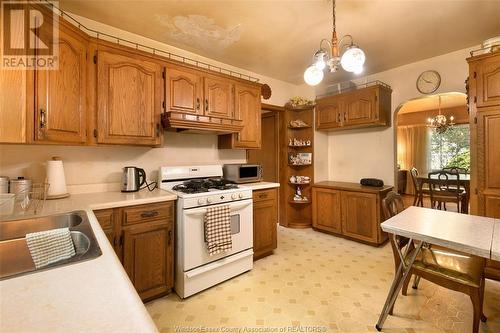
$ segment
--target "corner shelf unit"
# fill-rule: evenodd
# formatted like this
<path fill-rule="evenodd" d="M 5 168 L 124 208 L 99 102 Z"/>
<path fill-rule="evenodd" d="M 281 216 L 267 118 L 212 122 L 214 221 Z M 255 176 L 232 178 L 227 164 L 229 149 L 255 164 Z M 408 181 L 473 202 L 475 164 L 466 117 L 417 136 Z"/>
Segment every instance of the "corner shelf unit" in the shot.
<path fill-rule="evenodd" d="M 282 185 L 280 188 L 280 225 L 292 228 L 308 228 L 312 226 L 312 194 L 310 185 L 314 180 L 314 126 L 314 105 L 303 107 L 295 108 L 287 104 L 284 111 L 280 117 L 280 145 L 281 149 L 280 166 L 280 182 Z M 290 158 L 291 155 L 297 158 L 310 157 L 311 163 L 295 165 L 291 163 Z M 306 176 L 310 177 L 310 183 L 293 183 L 289 180 L 291 176 Z M 300 187 L 303 196 L 307 197 L 308 200 L 300 201 L 293 200 L 297 187 Z M 310 141 L 310 145 L 290 145 L 290 139 L 294 139 L 306 141 Z M 291 121 L 300 120 L 306 125 L 300 126 L 291 126 Z"/>

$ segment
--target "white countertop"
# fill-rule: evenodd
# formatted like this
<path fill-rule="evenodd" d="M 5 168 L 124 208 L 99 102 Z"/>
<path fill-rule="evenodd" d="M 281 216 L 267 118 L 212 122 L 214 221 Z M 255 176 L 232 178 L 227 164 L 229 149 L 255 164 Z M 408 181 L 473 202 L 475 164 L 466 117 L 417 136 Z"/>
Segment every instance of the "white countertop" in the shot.
<path fill-rule="evenodd" d="M 253 190 L 258 190 L 265 189 L 281 187 L 279 183 L 269 182 L 255 182 L 253 183 L 247 183 L 241 184 L 238 186 L 249 188 Z"/>
<path fill-rule="evenodd" d="M 419 207 L 411 206 L 402 212 L 381 224 L 382 230 L 391 233 L 441 246 L 487 258 L 490 258 L 492 245 L 494 224 L 499 222 L 492 218 L 490 218 L 463 214 Z"/>
<path fill-rule="evenodd" d="M 77 194 L 65 199 L 46 201 L 42 215 L 60 213 L 75 210 L 86 210 L 91 225 L 102 252 L 101 256 L 91 260 L 6 280 L 0 281 L 0 332 L 128 332 L 158 332 L 158 331 L 101 228 L 92 210 L 157 202 L 175 200 L 174 194 L 160 190 L 152 191 L 143 190 L 139 192 L 129 194 L 114 192 Z"/>
<path fill-rule="evenodd" d="M 495 260 L 500 261 L 500 221 L 496 220 L 495 222 L 493 239 L 492 242 L 491 259 Z"/>

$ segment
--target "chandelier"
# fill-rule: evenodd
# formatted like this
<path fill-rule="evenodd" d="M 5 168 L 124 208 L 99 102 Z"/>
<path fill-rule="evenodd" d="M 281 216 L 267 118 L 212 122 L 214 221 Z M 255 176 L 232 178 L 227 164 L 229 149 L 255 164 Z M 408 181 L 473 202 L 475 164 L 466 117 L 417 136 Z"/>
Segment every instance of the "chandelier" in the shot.
<path fill-rule="evenodd" d="M 450 116 L 449 121 L 446 116 L 441 114 L 441 96 L 438 96 L 439 100 L 438 109 L 438 115 L 432 118 L 428 118 L 427 121 L 427 126 L 434 129 L 438 134 L 442 134 L 446 132 L 447 130 L 455 125 L 454 120 L 454 116 Z"/>
<path fill-rule="evenodd" d="M 358 46 L 354 44 L 352 35 L 345 35 L 338 41 L 336 31 L 335 0 L 332 0 L 332 40 L 324 39 L 320 40 L 320 48 L 314 53 L 312 65 L 305 70 L 304 75 L 304 81 L 309 85 L 314 86 L 320 83 L 323 79 L 324 75 L 323 70 L 328 66 L 331 73 L 336 72 L 340 66 L 346 71 L 359 74 L 363 71 L 363 67 L 365 60 L 365 53 Z"/>

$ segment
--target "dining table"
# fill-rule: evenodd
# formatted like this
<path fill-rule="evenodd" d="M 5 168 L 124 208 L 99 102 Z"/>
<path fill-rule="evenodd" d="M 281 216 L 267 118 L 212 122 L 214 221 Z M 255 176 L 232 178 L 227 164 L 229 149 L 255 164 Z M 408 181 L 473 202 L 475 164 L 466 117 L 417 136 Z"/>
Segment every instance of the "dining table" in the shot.
<path fill-rule="evenodd" d="M 463 214 L 420 207 L 412 206 L 382 223 L 381 227 L 383 231 L 389 233 L 391 237 L 401 236 L 409 239 L 408 249 L 413 245 L 416 249 L 406 263 L 402 260 L 396 273 L 385 303 L 376 326 L 377 331 L 381 331 L 384 323 L 402 288 L 403 284 L 409 273 L 415 260 L 423 246 L 437 245 L 472 255 L 489 259 L 500 260 L 500 220 L 493 218 Z M 401 253 L 397 253 L 405 259 L 409 253 Z"/>
<path fill-rule="evenodd" d="M 464 188 L 466 193 L 466 200 L 462 206 L 462 213 L 468 214 L 468 210 L 470 198 L 470 174 L 459 174 L 458 182 L 459 186 Z M 423 204 L 423 189 L 426 184 L 430 185 L 433 179 L 438 179 L 438 175 L 431 175 L 431 178 L 428 177 L 428 175 L 423 174 L 416 177 L 418 189 L 419 202 Z M 456 179 L 453 174 L 448 174 L 449 179 Z"/>

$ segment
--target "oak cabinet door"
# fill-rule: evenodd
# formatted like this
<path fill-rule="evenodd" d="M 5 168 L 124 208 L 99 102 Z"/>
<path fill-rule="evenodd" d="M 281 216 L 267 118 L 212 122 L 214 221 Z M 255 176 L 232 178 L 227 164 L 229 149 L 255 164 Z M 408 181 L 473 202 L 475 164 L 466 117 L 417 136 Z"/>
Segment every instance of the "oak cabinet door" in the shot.
<path fill-rule="evenodd" d="M 108 239 L 108 240 L 113 248 L 115 247 L 115 227 L 113 209 L 104 209 L 102 210 L 94 211 L 94 213 L 103 231 Z"/>
<path fill-rule="evenodd" d="M 341 194 L 342 220 L 342 230 L 344 235 L 349 237 L 373 243 L 377 242 L 378 227 L 377 210 L 377 199 L 375 194 L 367 193 L 342 191 Z"/>
<path fill-rule="evenodd" d="M 337 190 L 318 188 L 314 187 L 312 191 L 313 215 L 312 223 L 314 228 L 338 234 L 342 234 L 341 205 L 341 192 Z"/>
<path fill-rule="evenodd" d="M 204 110 L 204 115 L 213 117 L 233 119 L 234 117 L 234 105 L 233 84 L 230 80 L 213 76 L 206 76 L 204 79 L 204 95 L 205 101 Z"/>
<path fill-rule="evenodd" d="M 35 70 L 35 131 L 34 136 L 36 141 L 42 141 L 68 143 L 84 143 L 86 139 L 86 64 L 87 42 L 74 33 L 60 29 L 59 34 L 59 39 L 54 47 L 59 49 L 58 70 Z M 40 34 L 46 33 L 42 28 Z"/>
<path fill-rule="evenodd" d="M 97 120 L 98 134 L 97 143 L 145 145 L 156 145 L 161 143 L 161 137 L 160 116 L 162 111 L 163 95 L 163 80 L 162 76 L 163 68 L 160 64 L 123 52 L 115 53 L 111 50 L 98 50 L 97 61 L 97 97 L 98 105 Z"/>
<path fill-rule="evenodd" d="M 486 58 L 477 64 L 476 80 L 477 80 L 476 85 L 477 107 L 496 106 L 500 105 L 500 57 L 496 57 Z"/>
<path fill-rule="evenodd" d="M 166 79 L 167 111 L 174 111 L 200 115 L 203 115 L 202 98 L 202 79 L 201 75 L 194 71 L 180 67 L 173 67 L 168 66 L 166 69 Z"/>
<path fill-rule="evenodd" d="M 336 128 L 341 126 L 341 117 L 340 102 L 340 98 L 330 98 L 320 101 L 316 107 L 316 129 L 327 129 Z"/>
<path fill-rule="evenodd" d="M 171 225 L 163 223 L 151 224 L 140 225 L 124 230 L 123 235 L 123 265 L 139 295 L 144 300 L 169 291 L 173 285 L 173 233 Z"/>
<path fill-rule="evenodd" d="M 477 164 L 478 169 L 479 203 L 480 214 L 486 216 L 500 218 L 500 123 L 500 110 L 493 108 L 488 108 L 491 110 L 477 112 L 478 123 L 477 126 L 477 139 L 478 141 L 477 154 L 478 159 Z"/>
<path fill-rule="evenodd" d="M 266 190 L 254 191 L 253 195 L 254 199 L 253 210 L 253 242 L 254 258 L 256 259 L 261 257 L 266 254 L 270 254 L 273 250 L 277 248 L 277 229 L 278 217 L 277 194 L 277 189 Z"/>
<path fill-rule="evenodd" d="M 235 134 L 234 148 L 257 149 L 261 148 L 261 110 L 260 89 L 242 84 L 235 84 L 235 118 L 243 120 L 244 124 L 243 128 L 239 133 Z"/>
<path fill-rule="evenodd" d="M 27 124 L 26 119 L 27 110 L 26 95 L 27 76 L 33 73 L 25 70 L 8 70 L 0 69 L 0 143 L 24 143 L 27 141 L 26 128 Z"/>
<path fill-rule="evenodd" d="M 350 94 L 346 96 L 342 99 L 343 102 L 342 107 L 341 120 L 344 126 L 372 123 L 378 119 L 378 115 L 376 113 L 376 90 L 363 90 L 363 91 Z"/>

